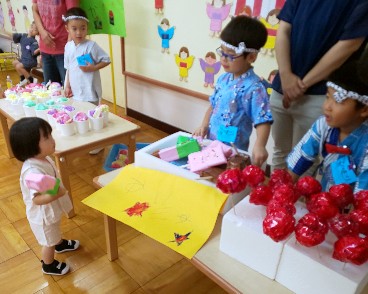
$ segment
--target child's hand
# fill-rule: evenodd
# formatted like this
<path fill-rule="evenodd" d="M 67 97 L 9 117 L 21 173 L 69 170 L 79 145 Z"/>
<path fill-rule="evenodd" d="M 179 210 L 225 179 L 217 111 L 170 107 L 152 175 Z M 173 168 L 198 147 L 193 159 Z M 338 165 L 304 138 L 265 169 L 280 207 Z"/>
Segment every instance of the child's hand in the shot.
<path fill-rule="evenodd" d="M 70 85 L 66 85 L 64 91 L 65 97 L 69 98 L 73 96 L 73 95 Z"/>
<path fill-rule="evenodd" d="M 96 71 L 96 68 L 94 64 L 91 64 L 87 62 L 87 65 L 85 66 L 79 66 L 80 68 L 83 72 L 92 72 Z"/>
<path fill-rule="evenodd" d="M 204 138 L 207 136 L 208 130 L 208 126 L 202 126 L 200 127 L 193 132 L 193 136 L 198 136 Z"/>
<path fill-rule="evenodd" d="M 268 156 L 268 153 L 265 147 L 263 146 L 257 146 L 255 144 L 252 153 L 252 164 L 261 167 L 263 163 L 267 160 Z"/>

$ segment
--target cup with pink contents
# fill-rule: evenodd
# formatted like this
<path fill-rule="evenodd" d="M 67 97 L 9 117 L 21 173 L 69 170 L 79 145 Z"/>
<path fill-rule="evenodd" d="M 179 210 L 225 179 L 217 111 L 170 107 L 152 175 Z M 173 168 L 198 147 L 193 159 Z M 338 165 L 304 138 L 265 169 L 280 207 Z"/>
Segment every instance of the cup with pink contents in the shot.
<path fill-rule="evenodd" d="M 81 111 L 79 112 L 77 112 L 74 117 L 74 121 L 76 125 L 77 130 L 79 134 L 84 134 L 88 132 L 89 130 L 89 119 L 86 113 L 85 113 Z"/>

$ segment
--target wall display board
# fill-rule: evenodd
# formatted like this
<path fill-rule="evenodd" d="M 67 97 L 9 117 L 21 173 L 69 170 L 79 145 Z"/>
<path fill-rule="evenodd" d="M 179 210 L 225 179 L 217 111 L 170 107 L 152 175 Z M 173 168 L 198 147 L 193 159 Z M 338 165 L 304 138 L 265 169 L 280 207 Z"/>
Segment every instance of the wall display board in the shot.
<path fill-rule="evenodd" d="M 195 97 L 206 99 L 213 91 L 213 85 L 220 74 L 224 72 L 220 65 L 220 57 L 215 53 L 220 44 L 219 34 L 221 30 L 235 15 L 244 14 L 260 19 L 266 26 L 269 33 L 269 37 L 254 66 L 257 74 L 268 79 L 271 72 L 277 68 L 274 52 L 275 37 L 279 21 L 276 17 L 279 10 L 284 4 L 285 0 L 187 0 L 125 0 L 124 4 L 126 27 L 126 37 L 124 41 L 124 72 L 127 76 L 131 75 L 136 78 L 140 78 L 157 83 L 161 86 L 187 93 Z"/>

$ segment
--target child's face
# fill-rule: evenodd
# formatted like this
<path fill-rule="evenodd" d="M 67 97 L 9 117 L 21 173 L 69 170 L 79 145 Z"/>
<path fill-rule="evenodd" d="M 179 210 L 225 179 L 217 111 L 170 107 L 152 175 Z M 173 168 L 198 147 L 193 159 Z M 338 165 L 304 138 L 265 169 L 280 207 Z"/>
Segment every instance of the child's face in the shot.
<path fill-rule="evenodd" d="M 363 115 L 364 108 L 360 109 L 356 108 L 356 100 L 348 98 L 340 103 L 336 102 L 336 101 L 333 95 L 336 91 L 329 87 L 327 92 L 326 99 L 323 105 L 323 109 L 327 124 L 331 127 L 338 128 L 350 132 L 360 126 L 365 119 Z"/>
<path fill-rule="evenodd" d="M 41 136 L 39 144 L 40 152 L 37 157 L 41 158 L 45 158 L 47 156 L 52 155 L 55 151 L 55 141 L 51 134 L 48 135 L 48 137 L 44 137 L 46 136 L 41 132 Z"/>
<path fill-rule="evenodd" d="M 29 34 L 32 36 L 35 36 L 39 34 L 37 27 L 35 24 L 32 24 L 29 30 Z"/>
<path fill-rule="evenodd" d="M 237 77 L 246 72 L 251 66 L 249 62 L 248 62 L 246 58 L 244 58 L 243 54 L 236 54 L 235 51 L 224 46 L 221 46 L 218 51 L 218 52 L 222 52 L 223 56 L 220 55 L 220 58 L 221 64 L 226 72 L 231 73 L 236 77 Z"/>
<path fill-rule="evenodd" d="M 86 39 L 88 26 L 88 22 L 82 19 L 72 19 L 74 20 L 69 20 L 66 26 L 66 28 L 71 38 L 74 42 L 77 45 L 84 41 Z"/>

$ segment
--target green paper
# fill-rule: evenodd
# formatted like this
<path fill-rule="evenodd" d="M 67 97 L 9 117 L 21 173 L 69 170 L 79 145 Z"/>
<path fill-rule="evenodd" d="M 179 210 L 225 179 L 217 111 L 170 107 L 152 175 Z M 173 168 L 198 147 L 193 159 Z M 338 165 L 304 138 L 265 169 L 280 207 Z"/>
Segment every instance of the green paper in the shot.
<path fill-rule="evenodd" d="M 56 179 L 55 186 L 54 185 L 53 189 L 48 190 L 47 189 L 46 194 L 49 194 L 53 196 L 57 195 L 59 187 L 60 187 L 60 179 L 56 178 L 55 181 Z"/>
<path fill-rule="evenodd" d="M 80 7 L 85 11 L 89 20 L 88 31 L 89 34 L 104 34 L 117 35 L 123 37 L 127 36 L 126 35 L 125 17 L 124 10 L 124 5 L 123 0 L 119 1 L 109 0 L 82 0 L 80 3 Z"/>
<path fill-rule="evenodd" d="M 179 158 L 183 158 L 194 152 L 200 151 L 201 148 L 196 139 L 189 139 L 187 142 L 179 144 L 178 143 L 176 147 L 178 154 Z"/>

